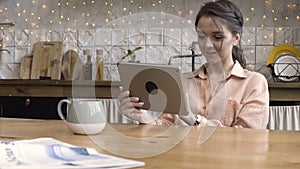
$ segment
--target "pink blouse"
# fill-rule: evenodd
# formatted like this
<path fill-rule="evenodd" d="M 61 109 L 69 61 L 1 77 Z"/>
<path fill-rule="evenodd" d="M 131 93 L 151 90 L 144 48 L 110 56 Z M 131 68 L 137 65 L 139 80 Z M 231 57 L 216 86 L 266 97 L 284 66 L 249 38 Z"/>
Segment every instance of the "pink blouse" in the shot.
<path fill-rule="evenodd" d="M 265 78 L 262 74 L 243 69 L 237 60 L 229 76 L 225 78 L 226 80 L 215 82 L 211 80 L 204 72 L 204 66 L 193 72 L 184 74 L 184 79 L 186 79 L 185 85 L 190 107 L 192 112 L 199 114 L 205 117 L 209 120 L 216 120 L 223 125 L 229 127 L 240 126 L 240 127 L 260 129 L 265 129 L 267 125 L 269 116 L 269 99 L 268 84 Z M 185 124 L 178 116 L 169 114 L 163 114 L 160 118 L 160 120 L 167 124 Z"/>

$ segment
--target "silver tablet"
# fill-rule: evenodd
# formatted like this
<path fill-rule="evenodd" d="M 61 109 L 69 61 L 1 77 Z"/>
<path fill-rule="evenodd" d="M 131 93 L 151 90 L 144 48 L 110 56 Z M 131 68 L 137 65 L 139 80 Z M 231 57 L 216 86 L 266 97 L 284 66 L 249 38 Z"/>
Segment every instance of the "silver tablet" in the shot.
<path fill-rule="evenodd" d="M 186 115 L 190 112 L 188 110 L 186 96 L 182 79 L 181 69 L 178 67 L 170 65 L 152 64 L 134 63 L 122 62 L 118 62 L 118 68 L 121 81 L 121 85 L 123 86 L 124 90 L 129 90 L 131 96 L 135 96 L 140 98 L 140 101 L 144 102 L 143 109 L 167 113 Z"/>

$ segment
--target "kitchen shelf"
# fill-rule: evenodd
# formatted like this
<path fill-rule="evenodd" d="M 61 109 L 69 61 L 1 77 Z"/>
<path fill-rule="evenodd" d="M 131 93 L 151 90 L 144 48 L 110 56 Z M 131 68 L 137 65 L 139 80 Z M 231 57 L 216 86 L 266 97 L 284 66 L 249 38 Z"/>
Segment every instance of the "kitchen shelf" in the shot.
<path fill-rule="evenodd" d="M 88 97 L 111 98 L 116 98 L 119 93 L 119 89 L 120 81 L 82 81 L 60 80 L 33 80 L 11 79 L 4 80 L 0 80 L 0 96 L 23 97 L 84 97 L 82 98 Z M 270 101 L 285 101 L 300 102 L 300 82 L 269 82 Z"/>
<path fill-rule="evenodd" d="M 23 97 L 75 97 L 80 98 L 78 97 L 86 98 L 90 97 L 109 98 L 114 98 L 118 96 L 119 90 L 119 82 L 107 81 L 91 81 L 85 80 L 81 81 L 63 80 L 33 80 L 11 79 L 6 79 L 4 80 L 0 80 L 0 96 Z"/>
<path fill-rule="evenodd" d="M 299 102 L 300 100 L 300 82 L 269 82 L 269 83 L 270 101 L 284 101 Z"/>

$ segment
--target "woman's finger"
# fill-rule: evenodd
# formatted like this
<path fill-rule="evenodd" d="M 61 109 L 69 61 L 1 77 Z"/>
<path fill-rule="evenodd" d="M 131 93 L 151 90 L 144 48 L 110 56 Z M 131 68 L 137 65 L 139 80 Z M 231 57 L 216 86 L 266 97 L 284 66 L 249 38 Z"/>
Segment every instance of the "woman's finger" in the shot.
<path fill-rule="evenodd" d="M 120 102 L 120 106 L 122 109 L 133 108 L 140 108 L 145 104 L 142 102 L 137 102 L 138 98 L 126 98 L 121 101 Z"/>
<path fill-rule="evenodd" d="M 118 97 L 119 100 L 121 100 L 125 98 L 129 97 L 130 92 L 128 91 L 124 91 L 120 93 Z"/>

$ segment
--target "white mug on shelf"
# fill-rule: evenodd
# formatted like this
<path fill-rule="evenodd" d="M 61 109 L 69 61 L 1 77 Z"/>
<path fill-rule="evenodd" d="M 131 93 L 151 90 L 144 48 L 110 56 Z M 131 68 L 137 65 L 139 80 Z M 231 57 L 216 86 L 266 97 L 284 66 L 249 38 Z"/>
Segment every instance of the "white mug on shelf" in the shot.
<path fill-rule="evenodd" d="M 71 99 L 64 99 L 60 101 L 59 102 L 57 106 L 58 115 L 65 123 L 72 132 L 76 134 L 97 134 L 99 133 L 105 128 L 107 120 L 107 113 L 106 108 L 101 101 L 102 100 L 96 99 L 77 99 L 73 98 Z M 67 104 L 67 108 L 66 117 L 64 115 L 62 111 L 62 106 L 65 102 Z"/>

